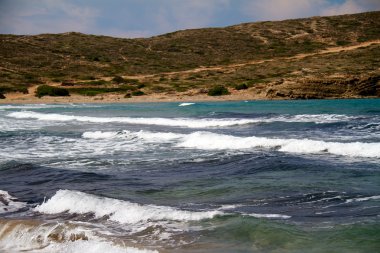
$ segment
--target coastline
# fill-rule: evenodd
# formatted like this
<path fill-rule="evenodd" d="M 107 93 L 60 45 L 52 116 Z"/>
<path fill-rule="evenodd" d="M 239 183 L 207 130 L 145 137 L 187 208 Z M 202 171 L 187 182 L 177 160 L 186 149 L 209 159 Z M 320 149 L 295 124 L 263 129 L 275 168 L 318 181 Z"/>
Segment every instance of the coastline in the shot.
<path fill-rule="evenodd" d="M 150 94 L 128 98 L 124 98 L 124 94 L 106 94 L 94 96 L 71 95 L 67 97 L 56 97 L 46 96 L 39 98 L 34 96 L 34 92 L 29 92 L 29 94 L 15 93 L 11 93 L 5 94 L 6 99 L 0 99 L 0 104 L 42 104 L 65 103 L 138 103 L 161 102 L 190 102 L 213 101 L 230 101 L 253 100 L 265 100 L 269 99 L 262 95 L 254 94 L 253 92 L 241 91 L 233 91 L 230 95 L 218 96 L 209 96 L 206 94 L 183 93 L 169 94 L 162 94 L 158 93 L 154 94 Z"/>
<path fill-rule="evenodd" d="M 258 94 L 253 91 L 247 90 L 240 91 L 232 90 L 230 95 L 216 96 L 209 96 L 205 94 L 196 93 L 195 91 L 183 93 L 178 93 L 172 94 L 162 93 L 148 94 L 141 96 L 136 96 L 129 98 L 125 98 L 123 94 L 111 94 L 111 93 L 94 96 L 85 96 L 73 94 L 67 97 L 58 97 L 46 96 L 39 98 L 34 96 L 34 91 L 27 94 L 23 94 L 18 92 L 14 93 L 6 93 L 6 99 L 0 99 L 0 104 L 57 104 L 82 103 L 146 103 L 169 102 L 202 102 L 225 101 L 234 101 L 257 100 L 293 100 L 288 98 L 269 98 L 262 94 Z M 321 99 L 375 99 L 379 97 L 346 96 L 340 97 L 330 97 Z"/>

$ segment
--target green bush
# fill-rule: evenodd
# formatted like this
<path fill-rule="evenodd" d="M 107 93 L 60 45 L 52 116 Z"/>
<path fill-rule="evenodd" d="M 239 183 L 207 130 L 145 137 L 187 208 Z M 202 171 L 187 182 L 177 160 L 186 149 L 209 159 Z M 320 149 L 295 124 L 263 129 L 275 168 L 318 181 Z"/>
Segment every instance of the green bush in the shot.
<path fill-rule="evenodd" d="M 55 87 L 47 85 L 42 85 L 38 87 L 36 91 L 36 96 L 40 98 L 44 96 L 69 96 L 69 92 L 67 89 L 63 88 Z"/>
<path fill-rule="evenodd" d="M 119 84 L 127 82 L 126 81 L 123 77 L 119 76 L 115 76 L 112 80 L 112 82 Z"/>
<path fill-rule="evenodd" d="M 131 98 L 131 96 L 132 98 L 131 93 L 126 93 L 128 94 L 125 94 L 124 98 Z"/>
<path fill-rule="evenodd" d="M 138 91 L 133 91 L 132 94 L 134 96 L 141 96 L 146 94 L 142 91 L 140 90 L 136 90 Z"/>
<path fill-rule="evenodd" d="M 213 87 L 208 91 L 208 95 L 211 96 L 219 96 L 226 95 L 230 94 L 230 93 L 227 88 L 222 85 L 217 85 Z"/>
<path fill-rule="evenodd" d="M 240 84 L 239 84 L 235 86 L 235 89 L 238 90 L 243 90 L 248 89 L 248 85 L 244 83 Z"/>
<path fill-rule="evenodd" d="M 78 83 L 78 84 L 85 85 L 103 85 L 107 84 L 107 81 L 103 80 L 90 80 L 92 81 L 87 81 Z"/>

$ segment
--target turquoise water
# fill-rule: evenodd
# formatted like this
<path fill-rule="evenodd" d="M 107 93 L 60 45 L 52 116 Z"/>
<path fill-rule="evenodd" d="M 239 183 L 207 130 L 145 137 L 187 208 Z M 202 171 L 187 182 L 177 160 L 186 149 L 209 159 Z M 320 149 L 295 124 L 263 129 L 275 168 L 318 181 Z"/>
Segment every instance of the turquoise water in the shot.
<path fill-rule="evenodd" d="M 356 100 L 260 101 L 174 103 L 118 104 L 18 105 L 0 105 L 0 240 L 0 252 L 83 252 L 160 252 L 377 252 L 380 248 L 379 238 L 380 186 L 380 99 Z"/>

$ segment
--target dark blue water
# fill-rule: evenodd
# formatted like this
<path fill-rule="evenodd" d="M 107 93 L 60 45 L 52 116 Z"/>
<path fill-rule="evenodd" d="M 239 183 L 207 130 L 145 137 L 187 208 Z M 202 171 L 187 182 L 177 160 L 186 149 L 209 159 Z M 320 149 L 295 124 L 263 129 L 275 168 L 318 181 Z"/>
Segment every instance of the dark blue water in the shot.
<path fill-rule="evenodd" d="M 0 251 L 65 252 L 80 252 L 85 248 L 89 252 L 142 252 L 146 251 L 176 252 L 327 252 L 375 252 L 379 249 L 380 179 L 380 100 L 253 101 L 182 104 L 178 103 L 33 105 L 0 105 Z"/>

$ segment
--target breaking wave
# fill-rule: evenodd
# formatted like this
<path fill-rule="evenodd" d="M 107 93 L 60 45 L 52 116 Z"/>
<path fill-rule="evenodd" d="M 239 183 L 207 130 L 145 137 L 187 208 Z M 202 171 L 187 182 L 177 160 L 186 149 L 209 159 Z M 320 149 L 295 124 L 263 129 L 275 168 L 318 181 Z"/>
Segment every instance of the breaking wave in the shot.
<path fill-rule="evenodd" d="M 82 116 L 48 113 L 41 113 L 29 111 L 23 111 L 19 112 L 13 112 L 8 114 L 9 117 L 21 119 L 35 119 L 43 121 L 59 121 L 63 122 L 68 121 L 72 121 L 96 123 L 120 123 L 144 125 L 155 125 L 179 127 L 196 128 L 225 127 L 258 123 L 285 122 L 312 122 L 317 124 L 324 123 L 330 123 L 344 121 L 348 121 L 354 117 L 343 115 L 328 114 L 308 115 L 289 115 L 253 118 L 249 119 L 241 119 L 233 118 L 221 119 L 205 118 L 201 119 L 189 118 L 146 118 L 124 117 L 104 117 Z"/>
<path fill-rule="evenodd" d="M 190 134 L 165 133 L 144 131 L 134 132 L 124 130 L 117 132 L 103 132 L 99 131 L 83 133 L 82 137 L 92 139 L 124 138 L 131 139 L 139 139 L 150 142 L 173 142 L 177 147 L 207 150 L 245 150 L 263 148 L 275 149 L 282 152 L 311 154 L 324 153 L 345 156 L 357 157 L 380 158 L 380 143 L 348 142 L 329 142 L 321 140 L 299 139 L 285 139 L 277 138 L 257 137 L 253 136 L 249 137 L 240 137 L 229 135 L 218 134 L 210 132 L 194 132 Z"/>
<path fill-rule="evenodd" d="M 257 122 L 256 120 L 244 119 L 201 119 L 179 118 L 144 118 L 122 117 L 102 117 L 80 116 L 76 116 L 60 114 L 47 114 L 28 111 L 23 111 L 21 112 L 13 112 L 7 115 L 10 117 L 22 119 L 28 118 L 29 119 L 35 119 L 45 121 L 76 121 L 80 122 L 103 123 L 124 123 L 128 124 L 149 125 L 157 125 L 179 127 L 197 128 L 218 127 L 224 127 L 238 125 L 243 125 Z"/>
<path fill-rule="evenodd" d="M 230 150 L 236 150 L 258 148 L 274 148 L 280 151 L 292 153 L 328 153 L 338 155 L 357 157 L 380 157 L 380 143 L 372 143 L 352 142 L 348 143 L 334 142 L 330 142 L 306 139 L 287 139 L 260 137 L 239 137 L 228 135 L 217 134 L 208 132 L 196 132 L 186 136 L 181 143 L 177 143 L 179 147 L 193 148 L 197 149 L 214 150 L 221 150 L 225 149 Z"/>
<path fill-rule="evenodd" d="M 17 199 L 12 196 L 7 192 L 2 190 L 0 190 L 0 214 L 2 213 L 6 213 L 13 212 L 17 211 L 25 207 L 26 207 L 27 204 L 26 203 L 17 201 Z"/>
<path fill-rule="evenodd" d="M 189 106 L 194 104 L 196 103 L 192 103 L 186 102 L 188 103 L 183 103 L 179 104 L 180 107 L 187 106 Z"/>
<path fill-rule="evenodd" d="M 48 224 L 50 223 L 43 224 L 36 221 L 0 220 L 0 252 L 26 252 L 53 253 L 77 253 L 81 252 L 96 253 L 101 253 L 105 252 L 114 253 L 159 253 L 155 250 L 140 249 L 117 244 L 102 237 L 98 236 L 88 228 L 84 227 L 79 227 L 73 223 L 69 224 L 62 223 Z"/>
<path fill-rule="evenodd" d="M 77 191 L 65 190 L 59 190 L 53 197 L 35 208 L 35 211 L 47 214 L 56 214 L 66 212 L 73 214 L 79 214 L 92 213 L 97 218 L 108 217 L 109 220 L 122 223 L 133 224 L 141 222 L 152 221 L 170 220 L 175 221 L 194 221 L 213 218 L 217 215 L 222 215 L 223 213 L 219 211 L 199 211 L 195 212 L 191 211 L 181 210 L 172 207 L 151 205 L 143 205 L 121 200 L 97 196 Z"/>

